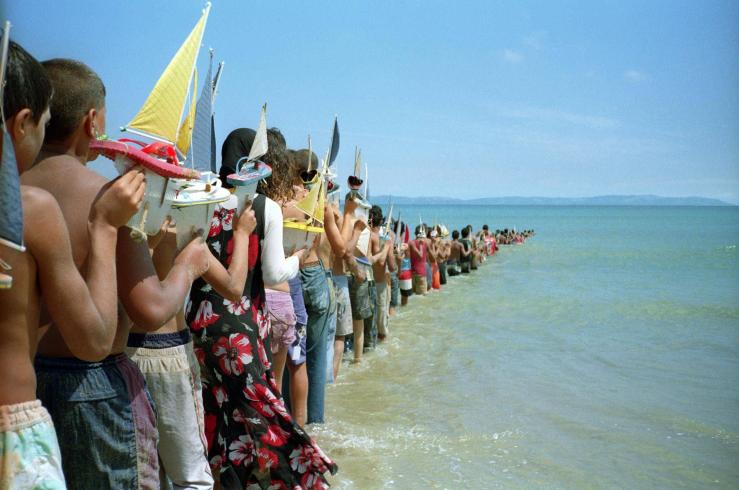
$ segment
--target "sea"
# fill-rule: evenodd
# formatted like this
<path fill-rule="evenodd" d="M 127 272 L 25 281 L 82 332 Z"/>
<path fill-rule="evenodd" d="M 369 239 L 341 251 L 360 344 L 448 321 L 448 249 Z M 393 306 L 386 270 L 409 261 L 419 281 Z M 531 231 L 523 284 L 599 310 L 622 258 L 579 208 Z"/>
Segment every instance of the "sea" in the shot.
<path fill-rule="evenodd" d="M 475 227 L 534 229 L 537 234 L 522 245 L 505 246 L 473 275 L 451 279 L 440 293 L 416 297 L 390 321 L 391 337 L 359 365 L 343 364 L 338 380 L 327 389 L 327 423 L 309 429 L 321 446 L 339 465 L 339 473 L 329 480 L 338 489 L 465 489 L 512 488 L 574 489 L 607 488 L 739 488 L 739 207 L 670 207 L 400 206 L 401 220 L 445 223 L 451 231 L 471 223 Z"/>

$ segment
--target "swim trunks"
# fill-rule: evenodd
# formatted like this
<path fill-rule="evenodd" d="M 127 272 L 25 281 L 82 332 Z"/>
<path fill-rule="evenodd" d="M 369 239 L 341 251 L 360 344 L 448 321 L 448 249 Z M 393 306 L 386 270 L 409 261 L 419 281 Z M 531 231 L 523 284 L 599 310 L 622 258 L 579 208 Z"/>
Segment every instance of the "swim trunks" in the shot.
<path fill-rule="evenodd" d="M 39 400 L 0 406 L 0 458 L 0 489 L 36 489 L 61 490 L 66 489 L 59 446 L 55 430 L 50 416 Z"/>
<path fill-rule="evenodd" d="M 51 416 L 57 431 L 64 472 L 69 488 L 97 490 L 104 488 L 159 488 L 159 467 L 157 450 L 158 438 L 153 402 L 145 386 L 145 381 L 140 369 L 123 353 L 111 355 L 99 362 L 88 362 L 73 358 L 52 358 L 37 356 L 35 360 L 37 379 L 37 395 Z"/>
<path fill-rule="evenodd" d="M 276 353 L 280 346 L 288 347 L 292 345 L 296 337 L 295 331 L 296 317 L 291 296 L 289 292 L 278 291 L 269 289 L 265 289 L 265 294 L 271 326 L 271 332 L 272 336 L 270 345 L 272 353 Z"/>
<path fill-rule="evenodd" d="M 427 278 L 425 274 L 423 275 L 415 274 L 414 272 L 412 279 L 412 287 L 413 293 L 420 295 L 425 295 L 427 291 Z"/>
<path fill-rule="evenodd" d="M 446 269 L 449 276 L 456 276 L 460 274 L 461 273 L 461 269 L 458 262 L 455 260 L 448 260 Z"/>
<path fill-rule="evenodd" d="M 353 276 L 349 276 L 348 282 L 352 316 L 353 320 L 364 320 L 372 316 L 372 307 L 370 295 L 370 281 L 368 280 L 358 283 Z"/>
<path fill-rule="evenodd" d="M 348 335 L 353 333 L 352 314 L 349 290 L 349 281 L 347 276 L 343 275 L 338 275 L 334 277 L 334 283 L 336 288 L 337 310 L 337 320 L 335 336 L 339 337 Z"/>
<path fill-rule="evenodd" d="M 397 272 L 392 272 L 390 275 L 391 279 L 390 292 L 390 298 L 389 305 L 392 309 L 400 305 L 400 286 Z"/>
<path fill-rule="evenodd" d="M 194 353 L 190 330 L 186 329 L 173 333 L 153 334 L 130 333 L 126 352 L 141 370 L 156 407 L 156 419 L 159 436 L 158 450 L 163 472 L 175 488 L 199 489 L 204 490 L 213 488 L 213 477 L 207 458 L 207 446 L 204 429 L 204 415 L 202 397 L 202 386 L 198 361 Z M 162 488 L 168 488 L 168 482 L 161 482 Z"/>

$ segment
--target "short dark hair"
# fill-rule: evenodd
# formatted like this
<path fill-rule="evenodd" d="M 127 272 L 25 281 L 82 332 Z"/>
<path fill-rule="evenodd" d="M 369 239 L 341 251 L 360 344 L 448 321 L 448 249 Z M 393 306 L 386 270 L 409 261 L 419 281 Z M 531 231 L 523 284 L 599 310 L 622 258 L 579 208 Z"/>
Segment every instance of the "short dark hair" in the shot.
<path fill-rule="evenodd" d="M 57 58 L 42 62 L 54 90 L 54 96 L 51 102 L 51 121 L 46 130 L 46 141 L 62 141 L 74 132 L 87 112 L 92 108 L 99 109 L 104 108 L 106 92 L 104 84 L 97 74 L 84 63 L 74 60 Z"/>
<path fill-rule="evenodd" d="M 453 230 L 452 234 L 452 238 L 455 240 L 459 238 L 460 235 L 458 230 Z"/>
<path fill-rule="evenodd" d="M 288 150 L 293 158 L 296 165 L 301 171 L 308 170 L 308 149 L 301 149 L 299 150 Z M 313 152 L 311 152 L 310 159 L 310 168 L 317 171 L 319 163 L 317 155 Z"/>
<path fill-rule="evenodd" d="M 18 44 L 11 40 L 9 44 L 8 58 L 6 72 L 6 83 L 4 91 L 3 112 L 6 120 L 14 116 L 23 109 L 27 108 L 31 110 L 34 122 L 37 124 L 49 105 L 53 92 L 51 83 L 42 65 Z"/>
<path fill-rule="evenodd" d="M 488 231 L 489 229 L 489 228 L 487 224 L 484 224 L 482 228 L 484 231 Z"/>
<path fill-rule="evenodd" d="M 468 237 L 470 232 L 470 228 L 469 227 L 466 227 L 462 228 L 462 238 L 464 238 Z"/>
<path fill-rule="evenodd" d="M 369 212 L 369 220 L 370 226 L 378 226 L 382 225 L 383 219 L 382 209 L 378 205 L 373 205 Z"/>

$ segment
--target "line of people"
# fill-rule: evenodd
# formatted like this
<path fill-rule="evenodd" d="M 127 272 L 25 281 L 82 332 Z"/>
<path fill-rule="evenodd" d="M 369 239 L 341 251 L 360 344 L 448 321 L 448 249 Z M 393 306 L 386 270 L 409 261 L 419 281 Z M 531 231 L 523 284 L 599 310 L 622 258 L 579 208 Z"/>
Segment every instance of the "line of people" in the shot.
<path fill-rule="evenodd" d="M 12 268 L 13 288 L 0 291 L 0 366 L 6 374 L 0 381 L 1 488 L 147 489 L 152 488 L 327 488 L 326 474 L 338 468 L 302 427 L 324 421 L 325 386 L 339 375 L 346 346 L 353 350 L 353 362 L 389 335 L 389 319 L 410 296 L 440 288 L 447 276 L 472 271 L 510 237 L 464 228 L 460 239 L 449 240 L 444 226 L 418 226 L 414 241 L 403 223 L 385 224 L 380 207 L 369 205 L 355 189 L 348 192 L 341 208 L 338 182 L 329 182 L 323 231 L 309 249 L 284 251 L 283 220 L 301 212 L 294 206 L 316 182 L 309 168 L 319 168 L 316 156 L 307 150 L 290 150 L 278 129 L 268 130 L 268 152 L 263 158 L 273 174 L 259 183 L 257 197 L 239 214 L 235 196 L 217 207 L 204 238 L 195 237 L 182 250 L 177 248 L 176 223 L 169 220 L 156 235 L 137 243 L 124 226 L 141 206 L 146 184 L 143 174 L 135 169 L 110 182 L 85 166 L 96 157 L 89 144 L 105 131 L 105 86 L 97 74 L 84 63 L 64 58 L 40 62 L 11 40 L 5 81 L 4 116 L 20 173 L 26 252 L 2 249 L 2 259 Z M 255 131 L 242 127 L 231 132 L 222 145 L 220 176 L 224 183 L 253 145 Z"/>

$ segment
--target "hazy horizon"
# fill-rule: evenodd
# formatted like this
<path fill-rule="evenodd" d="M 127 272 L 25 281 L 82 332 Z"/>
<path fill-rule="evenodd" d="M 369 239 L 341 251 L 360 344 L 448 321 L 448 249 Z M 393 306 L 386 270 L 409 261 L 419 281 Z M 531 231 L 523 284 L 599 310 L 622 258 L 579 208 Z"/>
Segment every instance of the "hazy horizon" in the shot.
<path fill-rule="evenodd" d="M 215 49 L 215 58 L 226 62 L 216 106 L 218 145 L 232 128 L 256 126 L 261 103 L 268 102 L 268 124 L 281 128 L 291 148 L 305 147 L 309 133 L 319 155 L 327 149 L 333 115 L 339 115 L 342 143 L 338 161 L 342 183 L 351 168 L 355 145 L 361 147 L 370 171 L 371 194 L 442 195 L 477 197 L 508 195 L 572 197 L 617 194 L 653 194 L 667 197 L 702 196 L 739 204 L 739 3 L 728 1 L 696 2 L 483 2 L 467 2 L 287 3 L 283 4 L 214 2 L 202 47 Z M 198 18 L 204 1 L 138 1 L 104 4 L 87 0 L 74 3 L 37 0 L 11 3 L 4 8 L 13 25 L 12 36 L 38 58 L 71 57 L 89 64 L 107 84 L 107 134 L 118 138 L 117 128 L 131 119 Z M 98 160 L 92 167 L 110 176 L 114 173 L 111 163 Z M 206 72 L 207 49 L 202 49 L 197 71 Z M 40 26 L 39 19 L 55 19 Z"/>

